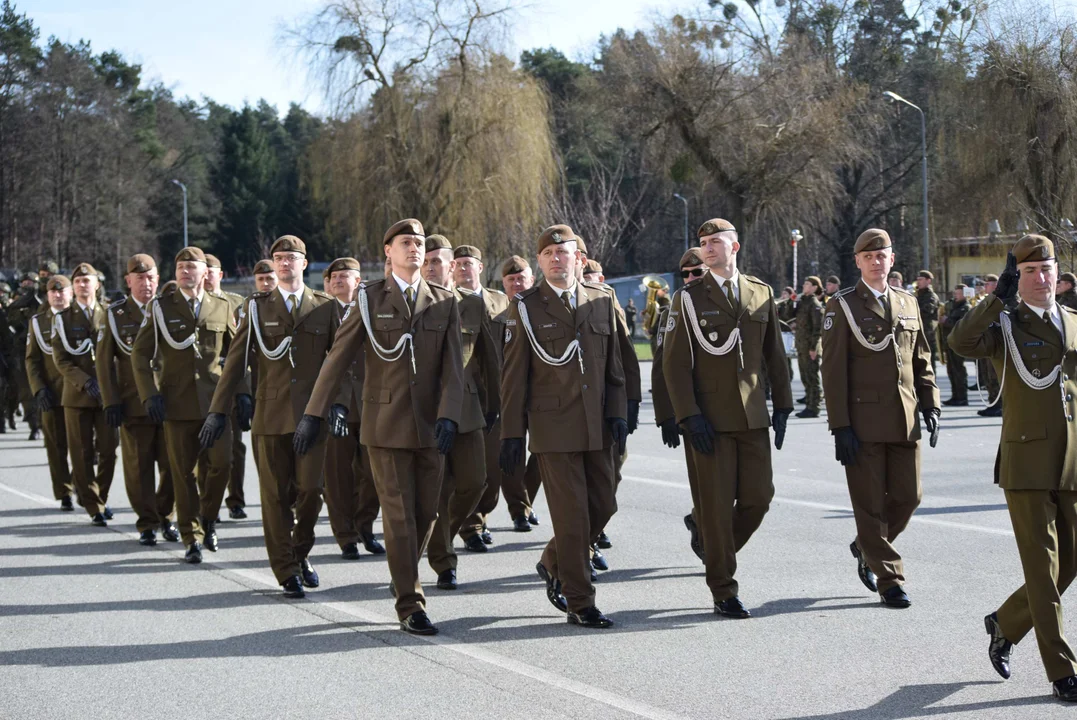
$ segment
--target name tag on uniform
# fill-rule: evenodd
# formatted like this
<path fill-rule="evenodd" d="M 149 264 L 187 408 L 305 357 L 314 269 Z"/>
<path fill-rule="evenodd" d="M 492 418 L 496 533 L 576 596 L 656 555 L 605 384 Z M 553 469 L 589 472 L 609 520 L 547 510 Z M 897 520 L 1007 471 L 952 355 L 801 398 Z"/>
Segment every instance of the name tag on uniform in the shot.
<path fill-rule="evenodd" d="M 391 313 L 385 314 L 380 313 L 375 316 L 379 319 L 390 319 L 394 318 L 394 314 Z"/>
<path fill-rule="evenodd" d="M 550 328 L 557 327 L 557 323 L 548 323 L 550 324 L 546 324 L 540 325 L 540 329 L 545 329 Z"/>
<path fill-rule="evenodd" d="M 275 321 L 271 322 L 267 321 L 262 324 L 267 327 L 272 327 L 279 326 L 281 322 L 277 321 Z"/>
<path fill-rule="evenodd" d="M 1040 347 L 1044 346 L 1044 341 L 1030 341 L 1028 342 L 1024 342 L 1022 346 L 1029 347 Z"/>
<path fill-rule="evenodd" d="M 708 311 L 704 311 L 700 314 L 703 316 L 714 315 L 719 315 L 721 311 L 717 310 L 706 310 Z"/>
<path fill-rule="evenodd" d="M 171 319 L 167 320 L 168 324 L 175 324 L 181 322 L 181 319 Z"/>

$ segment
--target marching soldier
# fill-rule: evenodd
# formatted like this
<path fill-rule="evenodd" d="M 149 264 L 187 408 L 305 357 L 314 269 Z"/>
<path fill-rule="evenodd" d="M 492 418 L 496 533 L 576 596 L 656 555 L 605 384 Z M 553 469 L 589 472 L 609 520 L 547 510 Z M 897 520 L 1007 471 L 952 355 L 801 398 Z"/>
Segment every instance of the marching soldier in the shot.
<path fill-rule="evenodd" d="M 781 450 L 793 400 L 772 289 L 762 281 L 739 272 L 736 263 L 740 245 L 735 227 L 723 219 L 711 219 L 698 228 L 701 256 L 710 271 L 701 279 L 688 283 L 678 293 L 666 324 L 663 370 L 676 415 L 691 439 L 698 478 L 706 575 L 717 615 L 734 618 L 751 617 L 737 595 L 736 555 L 763 521 L 773 495 L 769 425 L 775 428 L 774 445 Z M 775 411 L 768 416 L 761 375 L 769 374 Z"/>
<path fill-rule="evenodd" d="M 1077 285 L 1077 276 L 1070 272 L 1066 272 L 1059 275 L 1056 291 L 1056 302 L 1068 308 L 1077 310 L 1077 291 L 1074 290 Z"/>
<path fill-rule="evenodd" d="M 25 274 L 20 294 L 8 309 L 8 319 L 15 333 L 14 347 L 20 347 L 26 342 L 31 318 L 46 304 L 47 280 L 59 271 L 55 261 L 45 261 L 39 268 L 37 274 L 29 272 Z M 16 356 L 11 368 L 15 381 L 8 394 L 8 417 L 11 430 L 15 429 L 13 413 L 21 402 L 24 417 L 31 429 L 29 440 L 36 440 L 40 426 L 37 404 L 34 398 L 20 357 Z"/>
<path fill-rule="evenodd" d="M 227 430 L 236 396 L 247 392 L 244 380 L 251 366 L 252 355 L 257 354 L 257 386 L 251 435 L 259 477 L 265 545 L 272 570 L 286 597 L 302 598 L 306 588 L 317 588 L 321 581 L 308 557 L 315 541 L 315 525 L 322 506 L 326 432 L 313 433 L 300 444 L 297 425 L 340 322 L 332 296 L 306 287 L 302 279 L 307 264 L 305 243 L 297 237 L 286 234 L 275 241 L 270 250 L 278 281 L 275 291 L 253 293 L 226 360 L 200 439 L 203 448 L 213 448 Z M 332 390 L 340 395 L 340 377 Z M 344 417 L 339 422 L 346 428 Z"/>
<path fill-rule="evenodd" d="M 818 297 L 821 292 L 821 282 L 817 276 L 809 276 L 803 283 L 803 291 L 797 302 L 795 321 L 795 342 L 798 358 L 798 365 L 802 381 L 805 387 L 805 408 L 795 415 L 799 418 L 819 418 L 821 395 L 819 371 L 819 357 L 821 344 L 823 306 Z"/>
<path fill-rule="evenodd" d="M 823 300 L 824 304 L 832 297 L 841 290 L 841 282 L 839 277 L 835 275 L 827 276 L 825 283 L 824 296 Z"/>
<path fill-rule="evenodd" d="M 1001 405 L 997 401 L 1000 390 L 999 379 L 995 372 L 992 362 L 986 358 L 980 358 L 975 360 L 977 371 L 977 380 L 976 387 L 978 391 L 986 387 L 987 392 L 987 407 L 978 410 L 977 414 L 982 417 L 1002 417 Z M 987 274 L 984 279 L 985 299 L 990 297 L 995 291 L 999 277 L 994 274 Z"/>
<path fill-rule="evenodd" d="M 938 353 L 937 331 L 940 299 L 932 288 L 933 274 L 926 269 L 920 271 L 917 278 L 917 289 L 916 296 L 924 333 L 930 348 L 932 368 L 935 372 Z"/>
<path fill-rule="evenodd" d="M 68 308 L 73 300 L 70 280 L 66 276 L 54 275 L 47 283 L 47 304 L 31 317 L 25 357 L 28 381 L 36 399 L 43 428 L 54 498 L 61 501 L 61 511 L 73 511 L 72 494 L 74 490 L 67 454 L 68 448 L 63 406 L 61 402 L 64 390 L 63 377 L 55 364 L 51 340 L 54 317 Z"/>
<path fill-rule="evenodd" d="M 930 364 L 930 350 L 923 332 L 918 303 L 906 290 L 886 284 L 887 273 L 894 261 L 890 236 L 881 229 L 869 229 L 860 235 L 852 250 L 862 277 L 855 287 L 840 291 L 826 304 L 823 337 L 823 380 L 829 426 L 835 439 L 836 457 L 845 469 L 858 534 L 849 548 L 857 560 L 859 579 L 889 607 L 906 608 L 912 603 L 904 589 L 903 562 L 892 543 L 904 529 L 921 501 L 919 408 L 934 448 L 938 435 L 939 395 Z"/>
<path fill-rule="evenodd" d="M 255 291 L 260 292 L 267 293 L 273 290 L 277 287 L 278 281 L 276 271 L 271 261 L 262 259 L 258 261 L 253 270 L 253 275 L 255 283 Z"/>
<path fill-rule="evenodd" d="M 952 301 L 948 304 L 946 316 L 941 319 L 940 324 L 943 329 L 943 337 L 946 348 L 947 362 L 947 369 L 951 385 L 951 397 L 942 403 L 948 406 L 967 406 L 968 376 L 964 358 L 956 353 L 949 345 L 947 340 L 949 333 L 956 325 L 970 310 L 969 302 L 965 295 L 968 288 L 959 282 L 954 288 Z"/>
<path fill-rule="evenodd" d="M 525 430 L 529 435 L 530 451 L 537 455 L 554 531 L 536 568 L 545 582 L 547 597 L 558 610 L 567 613 L 568 622 L 590 628 L 606 628 L 613 624 L 595 605 L 595 592 L 591 581 L 590 548 L 616 509 L 614 451 L 623 454 L 628 432 L 625 384 L 613 299 L 603 286 L 579 282 L 575 275 L 579 262 L 578 237 L 568 225 L 555 225 L 546 229 L 538 238 L 538 259 L 545 281 L 515 297 L 506 326 L 505 358 L 502 379 L 502 444 L 499 464 L 506 475 L 512 474 L 523 460 Z"/>
<path fill-rule="evenodd" d="M 228 446 L 206 451 L 199 446 L 199 433 L 221 374 L 221 359 L 236 340 L 228 302 L 204 291 L 206 264 L 204 252 L 196 247 L 185 247 L 177 254 L 175 262 L 177 289 L 165 292 L 151 303 L 149 316 L 136 337 L 131 353 L 132 367 L 140 399 L 151 422 L 163 425 L 175 496 L 178 529 L 186 549 L 185 561 L 194 565 L 202 561 L 202 547 L 214 552 L 218 549 L 215 521 L 223 500 L 231 463 L 230 438 Z M 205 466 L 205 494 L 199 494 L 195 467 Z"/>
<path fill-rule="evenodd" d="M 889 273 L 887 277 L 887 284 L 891 287 L 900 289 L 904 289 L 903 277 L 900 272 L 894 270 Z"/>
<path fill-rule="evenodd" d="M 997 673 L 1009 679 L 1012 646 L 1034 630 L 1041 658 L 1056 698 L 1077 702 L 1077 657 L 1063 634 L 1062 595 L 1077 572 L 1077 424 L 1074 419 L 1077 414 L 1077 314 L 1053 301 L 1057 268 L 1052 241 L 1039 235 L 1026 235 L 1013 247 L 993 295 L 986 298 L 953 328 L 949 344 L 964 357 L 989 357 L 1005 381 L 1001 441 L 995 464 L 995 480 L 1004 491 L 1026 583 L 984 619 L 990 639 L 989 657 Z M 1020 302 L 1012 312 L 1004 308 L 1019 295 Z"/>
<path fill-rule="evenodd" d="M 436 520 L 442 473 L 442 456 L 450 453 L 460 419 L 464 382 L 457 301 L 450 291 L 430 284 L 422 278 L 425 232 L 419 220 L 405 219 L 388 228 L 382 242 L 391 267 L 390 277 L 359 287 L 356 310 L 349 315 L 313 389 L 301 425 L 304 437 L 312 437 L 329 411 L 341 380 L 360 349 L 366 354 L 361 442 L 367 448 L 382 510 L 385 543 L 393 593 L 402 631 L 430 636 L 438 632 L 425 612 L 425 598 L 419 578 L 419 563 Z"/>
<path fill-rule="evenodd" d="M 106 311 L 106 326 L 98 337 L 96 373 L 109 426 L 119 431 L 126 492 L 136 517 L 136 528 L 140 534 L 139 545 L 156 546 L 156 528 L 161 527 L 167 541 L 179 540 L 171 521 L 175 496 L 163 428 L 149 417 L 140 401 L 131 360 L 131 354 L 136 337 L 148 317 L 151 302 L 157 291 L 159 277 L 155 261 L 150 255 L 137 254 L 128 259 L 125 280 L 130 291 L 129 296 L 109 306 Z M 160 486 L 158 490 L 155 466 L 160 470 Z"/>
<path fill-rule="evenodd" d="M 353 357 L 351 367 L 344 373 L 343 392 L 346 397 L 348 434 L 338 437 L 331 434 L 327 441 L 326 451 L 324 493 L 333 533 L 345 559 L 359 559 L 358 545 L 361 541 L 368 552 L 376 555 L 385 554 L 385 548 L 374 536 L 373 525 L 380 508 L 370 464 L 369 451 L 360 443 L 363 398 L 364 358 L 360 352 Z M 349 312 L 354 312 L 356 292 L 361 280 L 359 262 L 352 258 L 338 258 L 325 269 L 330 294 L 335 298 L 338 326 Z"/>

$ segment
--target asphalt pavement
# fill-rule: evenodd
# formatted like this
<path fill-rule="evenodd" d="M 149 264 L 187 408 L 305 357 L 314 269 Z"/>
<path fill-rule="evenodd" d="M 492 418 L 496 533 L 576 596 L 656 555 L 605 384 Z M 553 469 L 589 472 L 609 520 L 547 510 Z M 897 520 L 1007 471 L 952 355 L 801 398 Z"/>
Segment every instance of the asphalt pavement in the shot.
<path fill-rule="evenodd" d="M 1002 682 L 988 662 L 983 618 L 1022 582 L 1018 557 L 1002 494 L 990 480 L 1001 420 L 979 418 L 972 407 L 944 411 L 938 448 L 922 450 L 924 502 L 897 545 L 905 558 L 910 610 L 888 610 L 860 584 L 848 546 L 855 533 L 842 468 L 836 463 L 825 419 L 791 419 L 784 449 L 774 454 L 776 498 L 761 528 L 737 559 L 741 598 L 754 614 L 745 622 L 717 618 L 682 520 L 691 507 L 681 451 L 664 448 L 647 399 L 640 416 L 646 423 L 631 438 L 607 555 L 612 568 L 597 583 L 597 603 L 617 624 L 606 631 L 577 629 L 549 605 L 534 566 L 551 532 L 544 497 L 536 505 L 542 523 L 530 533 L 514 533 L 503 501 L 491 516 L 495 543 L 485 555 L 466 553 L 458 540 L 460 589 L 451 593 L 434 588 L 435 572 L 423 565 L 429 614 L 442 633 L 431 640 L 406 635 L 397 628 L 384 557 L 341 560 L 324 512 L 312 558 L 323 583 L 303 600 L 283 600 L 267 565 L 257 504 L 248 507 L 250 520 L 220 524 L 220 550 L 200 566 L 185 566 L 180 544 L 139 547 L 119 465 L 110 503 L 117 514 L 107 529 L 92 528 L 84 512 L 61 513 L 51 494 L 43 445 L 28 441 L 25 426 L 0 436 L 0 686 L 4 698 L 0 718 L 228 717 L 233 718 L 709 718 L 849 720 L 924 718 L 1062 718 L 1077 712 L 1054 701 L 1032 636 L 1014 649 L 1012 680 Z M 247 469 L 248 497 L 258 499 L 254 462 Z"/>

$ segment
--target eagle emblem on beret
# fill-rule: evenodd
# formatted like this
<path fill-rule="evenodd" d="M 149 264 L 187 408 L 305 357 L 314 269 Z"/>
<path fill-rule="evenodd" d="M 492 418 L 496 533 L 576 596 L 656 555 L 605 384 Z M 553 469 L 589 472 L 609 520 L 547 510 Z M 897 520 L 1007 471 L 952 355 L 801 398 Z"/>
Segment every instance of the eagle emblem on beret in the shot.
<path fill-rule="evenodd" d="M 551 239 L 553 243 L 558 244 L 562 243 L 562 237 L 560 231 L 554 231 L 551 235 Z"/>
<path fill-rule="evenodd" d="M 1048 256 L 1048 250 L 1046 246 L 1041 246 L 1041 254 L 1042 258 L 1046 259 Z"/>

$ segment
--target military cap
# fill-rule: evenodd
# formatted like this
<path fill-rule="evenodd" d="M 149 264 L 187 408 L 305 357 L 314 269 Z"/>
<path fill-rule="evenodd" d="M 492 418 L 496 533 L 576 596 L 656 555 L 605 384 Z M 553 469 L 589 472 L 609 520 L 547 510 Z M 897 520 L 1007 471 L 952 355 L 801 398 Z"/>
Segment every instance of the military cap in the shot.
<path fill-rule="evenodd" d="M 270 261 L 264 259 L 258 261 L 254 267 L 252 274 L 254 275 L 275 273 L 275 270 Z"/>
<path fill-rule="evenodd" d="M 1059 281 L 1063 281 L 1068 282 L 1077 287 L 1077 276 L 1070 272 L 1065 272 L 1058 277 Z"/>
<path fill-rule="evenodd" d="M 22 274 L 22 281 L 36 281 L 38 278 L 38 274 L 28 271 Z"/>
<path fill-rule="evenodd" d="M 294 252 L 306 256 L 306 250 L 305 243 L 299 238 L 293 235 L 283 235 L 274 242 L 270 249 L 270 257 L 279 252 Z"/>
<path fill-rule="evenodd" d="M 49 260 L 43 262 L 39 268 L 39 272 L 46 272 L 50 274 L 56 274 L 59 272 L 59 268 L 56 262 Z"/>
<path fill-rule="evenodd" d="M 720 218 L 715 218 L 707 221 L 700 226 L 697 232 L 697 237 L 701 238 L 707 236 L 713 235 L 722 232 L 731 231 L 736 232 L 735 227 L 729 222 Z"/>
<path fill-rule="evenodd" d="M 999 279 L 998 275 L 994 274 L 988 274 L 984 277 L 985 282 L 997 282 Z"/>
<path fill-rule="evenodd" d="M 546 247 L 556 244 L 563 244 L 569 242 L 577 242 L 578 249 L 579 238 L 569 225 L 561 224 L 557 224 L 549 227 L 543 231 L 538 240 L 538 252 L 542 252 Z"/>
<path fill-rule="evenodd" d="M 791 286 L 787 286 L 783 288 L 783 292 L 787 293 L 791 296 L 796 295 L 794 290 Z"/>
<path fill-rule="evenodd" d="M 689 249 L 681 256 L 679 263 L 679 268 L 699 266 L 703 264 L 701 252 L 699 248 L 694 247 Z"/>
<path fill-rule="evenodd" d="M 530 268 L 530 266 L 527 260 L 517 255 L 513 255 L 504 261 L 501 266 L 501 276 L 504 277 L 512 274 L 516 274 Z"/>
<path fill-rule="evenodd" d="M 878 250 L 892 247 L 891 238 L 885 230 L 874 228 L 865 231 L 858 237 L 854 245 L 854 254 Z"/>
<path fill-rule="evenodd" d="M 143 273 L 148 272 L 156 267 L 155 261 L 150 255 L 140 253 L 132 256 L 127 263 L 127 273 Z"/>
<path fill-rule="evenodd" d="M 222 268 L 220 260 L 214 255 L 207 253 L 205 253 L 207 267 L 212 268 Z"/>
<path fill-rule="evenodd" d="M 183 262 L 197 262 L 206 263 L 206 258 L 204 253 L 199 247 L 189 246 L 182 249 L 177 254 L 175 260 L 176 263 Z"/>
<path fill-rule="evenodd" d="M 584 274 L 602 274 L 602 267 L 596 260 L 590 259 L 584 264 L 583 271 Z"/>
<path fill-rule="evenodd" d="M 1030 234 L 1024 236 L 1017 242 L 1012 251 L 1018 264 L 1026 262 L 1041 262 L 1055 257 L 1053 243 L 1047 238 L 1041 235 Z"/>
<path fill-rule="evenodd" d="M 46 287 L 47 290 L 62 290 L 71 287 L 71 281 L 64 275 L 56 274 L 49 278 Z"/>
<path fill-rule="evenodd" d="M 898 279 L 899 283 L 903 282 L 903 278 L 901 273 L 897 271 L 891 271 L 888 275 L 888 279 Z"/>
<path fill-rule="evenodd" d="M 442 249 L 446 249 L 453 250 L 450 242 L 445 236 L 438 234 L 433 234 L 426 237 L 424 247 L 427 252 Z"/>
<path fill-rule="evenodd" d="M 982 287 L 985 285 L 985 281 L 983 279 L 977 278 L 974 281 L 974 286 L 978 287 Z"/>
<path fill-rule="evenodd" d="M 814 284 L 817 289 L 823 286 L 822 282 L 818 276 L 811 275 L 805 278 L 805 282 L 810 282 Z"/>
<path fill-rule="evenodd" d="M 918 277 L 933 280 L 934 276 L 932 272 L 928 270 L 922 270 L 918 273 Z"/>
<path fill-rule="evenodd" d="M 835 275 L 831 275 L 826 278 L 826 282 L 834 284 L 840 286 L 841 282 L 839 277 Z"/>
<path fill-rule="evenodd" d="M 954 290 L 959 290 L 964 291 L 968 289 L 967 286 L 960 282 L 956 284 L 955 283 Z"/>
<path fill-rule="evenodd" d="M 387 245 L 391 243 L 396 236 L 403 235 L 412 235 L 425 238 L 425 232 L 421 223 L 415 219 L 410 218 L 399 221 L 391 226 L 386 232 L 383 239 L 383 245 Z"/>
<path fill-rule="evenodd" d="M 72 280 L 81 276 L 99 277 L 99 272 L 88 263 L 79 263 L 72 272 L 71 277 Z"/>
<path fill-rule="evenodd" d="M 326 269 L 324 274 L 327 277 L 334 272 L 348 270 L 361 271 L 360 263 L 355 259 L 350 257 L 336 258 Z"/>
<path fill-rule="evenodd" d="M 460 245 L 454 249 L 453 254 L 454 258 L 460 258 L 469 257 L 479 261 L 482 259 L 482 253 L 477 247 L 469 245 Z"/>
<path fill-rule="evenodd" d="M 577 248 L 579 251 L 585 255 L 589 254 L 586 243 L 582 237 L 577 234 L 576 238 Z"/>

